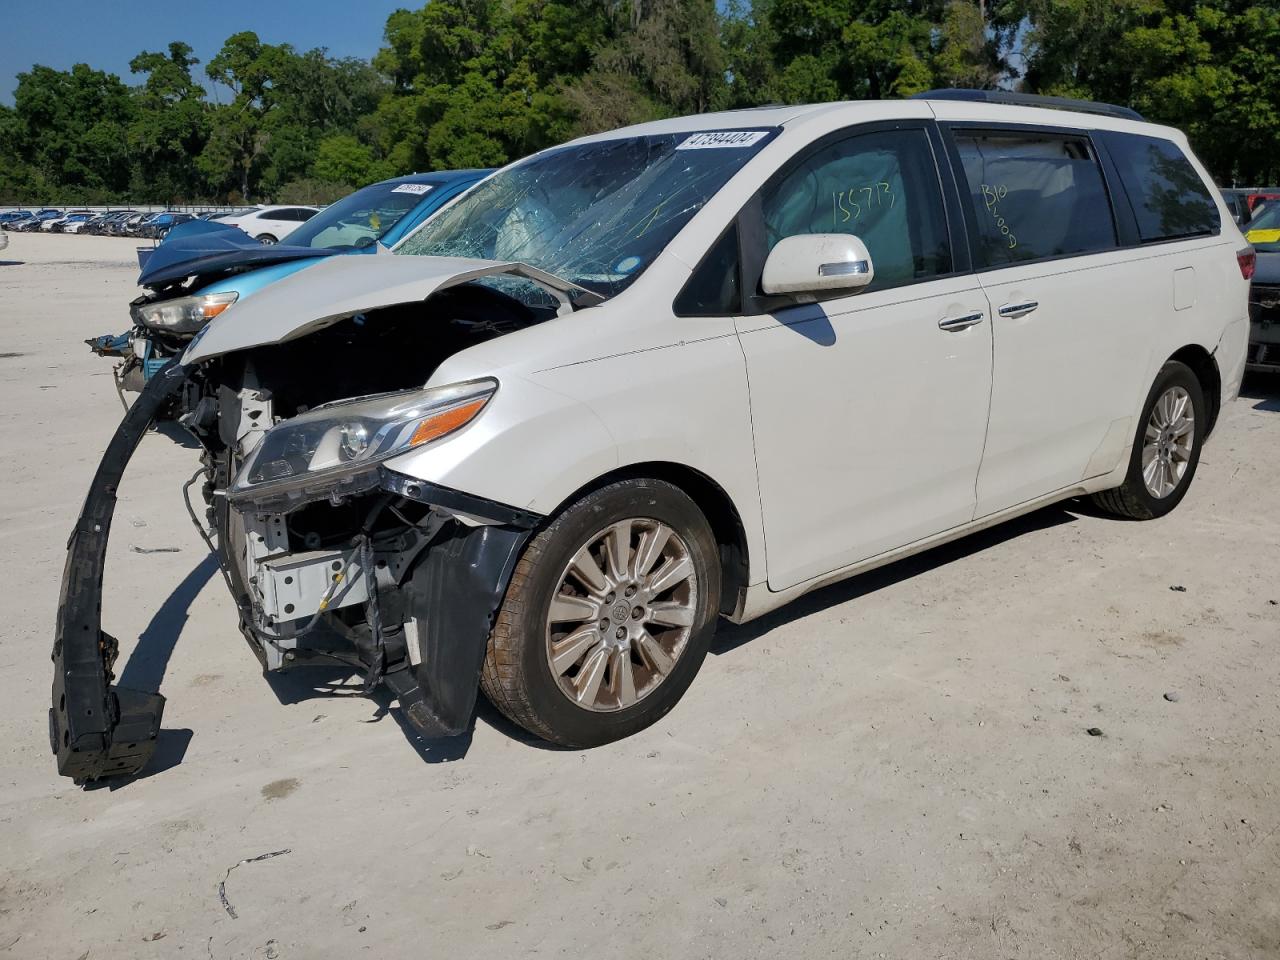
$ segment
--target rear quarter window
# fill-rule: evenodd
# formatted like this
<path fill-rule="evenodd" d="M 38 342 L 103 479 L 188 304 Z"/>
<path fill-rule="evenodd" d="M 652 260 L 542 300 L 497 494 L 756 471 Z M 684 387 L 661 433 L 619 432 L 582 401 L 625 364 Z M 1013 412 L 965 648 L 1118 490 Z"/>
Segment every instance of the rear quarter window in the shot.
<path fill-rule="evenodd" d="M 955 139 L 971 199 L 983 261 L 988 266 L 1004 266 L 1029 261 L 1083 254 L 1111 249 L 1118 243 L 1110 202 L 1100 166 L 1089 138 L 1081 135 L 1000 131 L 957 131 Z"/>
<path fill-rule="evenodd" d="M 1104 135 L 1106 147 L 1116 165 L 1136 221 L 1141 242 L 1150 243 L 1217 234 L 1221 226 L 1219 210 L 1208 187 L 1177 144 L 1160 138 L 1110 132 Z"/>

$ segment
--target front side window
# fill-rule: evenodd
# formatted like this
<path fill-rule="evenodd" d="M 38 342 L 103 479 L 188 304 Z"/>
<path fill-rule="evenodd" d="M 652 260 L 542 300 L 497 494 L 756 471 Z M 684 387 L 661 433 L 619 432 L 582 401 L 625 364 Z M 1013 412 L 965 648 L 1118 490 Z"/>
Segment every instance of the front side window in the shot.
<path fill-rule="evenodd" d="M 428 222 L 395 249 L 397 254 L 465 257 L 522 262 L 610 298 L 623 290 L 646 269 L 689 220 L 773 136 L 773 129 L 710 131 L 609 139 L 562 147 L 498 171 Z"/>
<path fill-rule="evenodd" d="M 1220 228 L 1219 211 L 1207 186 L 1178 146 L 1169 140 L 1130 134 L 1106 133 L 1106 145 L 1116 165 L 1136 218 L 1140 240 L 1145 243 L 1216 234 Z"/>
<path fill-rule="evenodd" d="M 956 141 L 972 204 L 983 262 L 992 267 L 1034 260 L 1090 253 L 1110 249 L 1117 245 L 1115 226 L 1102 172 L 1091 143 L 1083 136 L 993 132 L 957 134 Z"/>
<path fill-rule="evenodd" d="M 763 194 L 762 207 L 767 243 L 770 250 L 783 238 L 803 234 L 844 233 L 858 236 L 868 246 L 875 273 L 870 289 L 892 287 L 949 273 L 952 267 L 943 202 L 932 152 L 924 130 L 900 130 L 860 134 L 819 148 Z"/>
<path fill-rule="evenodd" d="M 681 316 L 725 316 L 741 313 L 741 274 L 739 250 L 739 233 L 736 220 L 712 247 L 694 271 L 674 303 L 675 312 Z"/>

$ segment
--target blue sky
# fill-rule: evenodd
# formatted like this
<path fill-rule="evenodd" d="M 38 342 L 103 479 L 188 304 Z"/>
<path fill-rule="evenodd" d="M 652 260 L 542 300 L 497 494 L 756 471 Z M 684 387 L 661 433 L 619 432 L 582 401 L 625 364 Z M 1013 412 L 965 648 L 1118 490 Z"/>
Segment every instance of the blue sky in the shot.
<path fill-rule="evenodd" d="M 380 46 L 387 14 L 400 7 L 419 8 L 423 0 L 0 0 L 0 102 L 12 105 L 17 74 L 37 63 L 64 70 L 79 62 L 117 74 L 128 84 L 136 82 L 127 65 L 142 50 L 164 51 L 171 40 L 183 40 L 192 46 L 201 63 L 196 69 L 198 79 L 210 88 L 203 67 L 231 33 L 251 29 L 268 43 L 290 43 L 300 50 L 327 46 L 333 56 L 371 57 Z"/>

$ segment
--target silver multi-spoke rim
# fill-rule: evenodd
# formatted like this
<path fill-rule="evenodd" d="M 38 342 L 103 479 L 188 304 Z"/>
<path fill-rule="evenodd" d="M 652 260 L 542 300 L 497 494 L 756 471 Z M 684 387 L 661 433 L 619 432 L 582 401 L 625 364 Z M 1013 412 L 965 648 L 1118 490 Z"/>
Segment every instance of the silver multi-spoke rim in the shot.
<path fill-rule="evenodd" d="M 1190 394 L 1182 386 L 1172 386 L 1163 392 L 1153 407 L 1145 432 L 1142 456 L 1143 479 L 1148 492 L 1157 499 L 1162 499 L 1173 493 L 1181 483 L 1190 463 L 1195 439 L 1195 416 Z"/>
<path fill-rule="evenodd" d="M 594 534 L 576 553 L 562 573 L 548 612 L 546 635 L 547 660 L 563 694 L 580 707 L 608 713 L 625 709 L 652 693 L 671 672 L 686 647 L 697 615 L 698 581 L 686 542 L 670 527 L 654 519 L 636 518 L 618 522 Z"/>

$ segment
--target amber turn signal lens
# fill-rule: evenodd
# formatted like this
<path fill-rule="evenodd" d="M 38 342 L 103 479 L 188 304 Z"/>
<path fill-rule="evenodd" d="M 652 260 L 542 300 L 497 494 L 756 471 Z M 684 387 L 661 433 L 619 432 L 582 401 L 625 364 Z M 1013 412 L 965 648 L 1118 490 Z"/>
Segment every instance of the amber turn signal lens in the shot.
<path fill-rule="evenodd" d="M 224 312 L 231 304 L 231 302 L 207 302 L 203 304 L 201 312 L 206 319 L 212 319 Z"/>
<path fill-rule="evenodd" d="M 477 399 L 445 411 L 429 416 L 420 422 L 410 439 L 408 446 L 413 447 L 433 440 L 459 429 L 471 420 L 481 411 L 488 401 L 488 397 Z"/>

